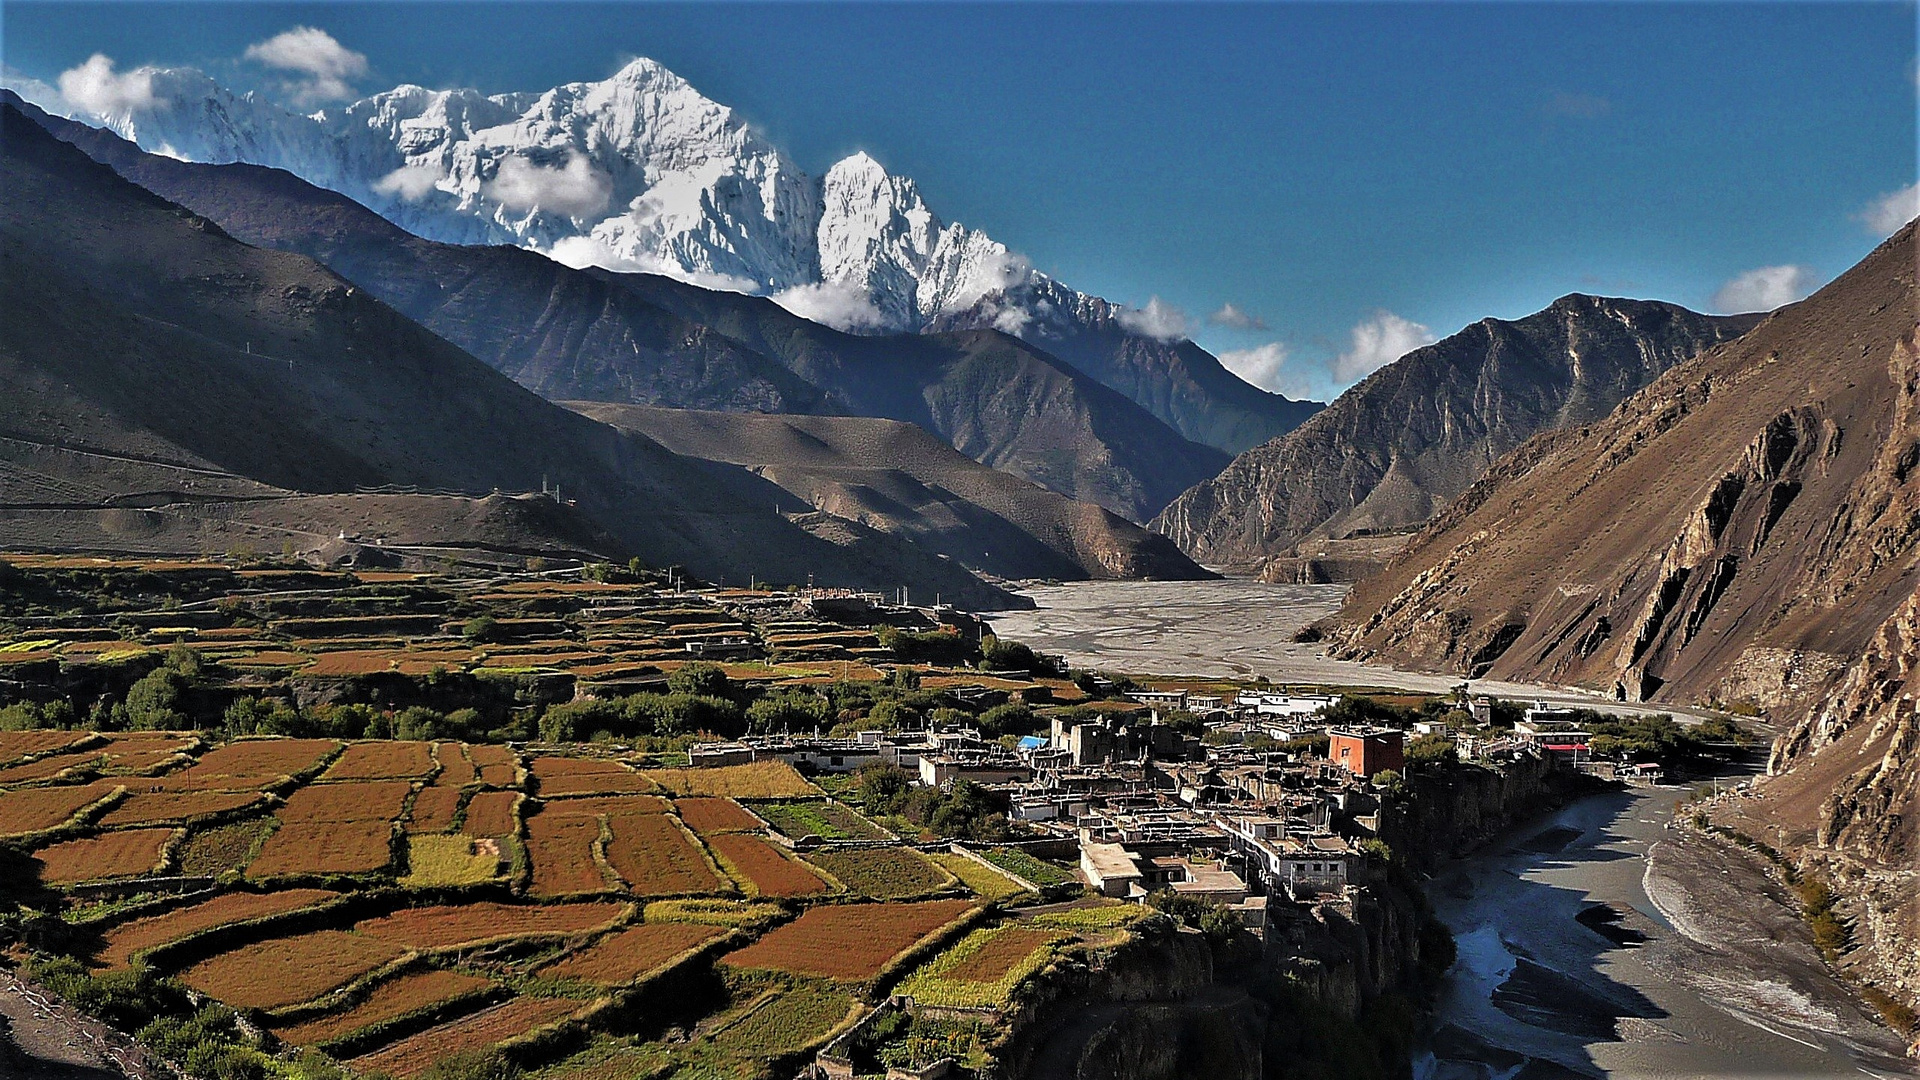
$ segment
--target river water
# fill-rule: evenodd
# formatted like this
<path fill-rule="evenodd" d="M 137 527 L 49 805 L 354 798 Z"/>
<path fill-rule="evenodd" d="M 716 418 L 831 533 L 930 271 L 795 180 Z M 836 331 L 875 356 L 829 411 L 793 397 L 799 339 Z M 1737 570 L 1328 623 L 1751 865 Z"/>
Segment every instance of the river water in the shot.
<path fill-rule="evenodd" d="M 1439 1001 L 1431 1047 L 1415 1068 L 1420 1080 L 1541 1080 L 1548 1077 L 1837 1077 L 1918 1075 L 1900 1042 L 1828 973 L 1790 899 L 1752 855 L 1671 824 L 1678 788 L 1640 788 L 1578 800 L 1545 821 L 1535 821 L 1440 874 L 1427 886 L 1437 914 L 1455 934 L 1460 954 Z"/>
<path fill-rule="evenodd" d="M 1437 1007 L 1432 1035 L 1416 1067 L 1417 1080 L 1550 1080 L 1567 1077 L 1907 1077 L 1919 1075 L 1900 1042 L 1829 974 L 1793 904 L 1752 855 L 1670 825 L 1679 789 L 1645 787 L 1582 799 L 1487 846 L 1479 856 L 1453 864 L 1427 885 L 1437 913 L 1455 934 L 1460 953 Z M 1229 580 L 1203 583 L 1111 582 L 1030 588 L 1039 609 L 995 616 L 995 631 L 1082 666 L 1135 674 L 1186 675 L 1445 691 L 1458 679 L 1329 660 L 1317 646 L 1293 643 L 1296 630 L 1339 609 L 1344 587 L 1284 585 Z M 1474 682 L 1475 691 L 1599 705 L 1575 690 Z"/>

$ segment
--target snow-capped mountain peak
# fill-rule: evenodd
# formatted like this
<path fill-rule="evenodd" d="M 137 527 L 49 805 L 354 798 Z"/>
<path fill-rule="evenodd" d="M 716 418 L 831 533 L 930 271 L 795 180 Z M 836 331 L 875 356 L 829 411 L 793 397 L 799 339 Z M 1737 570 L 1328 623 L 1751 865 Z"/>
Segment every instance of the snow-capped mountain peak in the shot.
<path fill-rule="evenodd" d="M 662 273 L 710 286 L 770 294 L 797 312 L 852 330 L 920 330 L 937 321 L 969 320 L 1018 332 L 1076 309 L 1107 307 L 1034 273 L 1025 259 L 980 232 L 941 219 L 926 203 L 913 179 L 892 174 L 864 150 L 846 157 L 817 179 L 807 175 L 726 106 L 713 101 L 659 62 L 640 56 L 604 80 L 570 83 L 541 92 L 496 94 L 404 84 L 337 109 L 302 116 L 253 94 L 235 94 L 195 69 L 144 68 L 106 77 L 140 92 L 70 98 L 44 84 L 9 82 L 18 93 L 53 112 L 105 126 L 149 150 L 199 162 L 248 162 L 282 168 L 363 202 L 412 232 L 442 242 L 527 245 L 568 263 Z"/>

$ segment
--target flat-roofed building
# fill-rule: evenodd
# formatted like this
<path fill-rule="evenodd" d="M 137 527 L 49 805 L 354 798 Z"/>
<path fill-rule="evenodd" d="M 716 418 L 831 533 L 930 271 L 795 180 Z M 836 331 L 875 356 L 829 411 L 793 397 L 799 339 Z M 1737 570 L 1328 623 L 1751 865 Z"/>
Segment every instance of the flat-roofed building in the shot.
<path fill-rule="evenodd" d="M 1404 732 L 1389 728 L 1368 728 L 1364 729 L 1334 729 L 1329 732 L 1328 760 L 1356 775 L 1370 777 L 1382 771 L 1405 769 Z"/>
<path fill-rule="evenodd" d="M 1141 884 L 1145 876 L 1131 854 L 1121 844 L 1095 841 L 1081 843 L 1081 869 L 1094 889 L 1106 896 L 1116 898 L 1128 898 Z"/>

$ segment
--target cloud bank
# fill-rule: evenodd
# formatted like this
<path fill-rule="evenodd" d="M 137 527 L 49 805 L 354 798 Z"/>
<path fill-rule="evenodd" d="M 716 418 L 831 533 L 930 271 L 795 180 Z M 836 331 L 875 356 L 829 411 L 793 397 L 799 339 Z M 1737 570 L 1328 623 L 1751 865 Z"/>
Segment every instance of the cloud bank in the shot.
<path fill-rule="evenodd" d="M 1383 309 L 1379 309 L 1350 330 L 1350 347 L 1336 356 L 1330 367 L 1335 384 L 1345 384 L 1358 380 L 1391 363 L 1408 352 L 1438 340 L 1428 327 Z"/>
<path fill-rule="evenodd" d="M 891 329 L 885 316 L 873 302 L 867 290 L 857 285 L 837 282 L 823 282 L 790 288 L 772 296 L 773 301 L 795 315 L 846 332 L 881 332 Z"/>
<path fill-rule="evenodd" d="M 1786 264 L 1758 268 L 1744 272 L 1725 283 L 1710 301 L 1714 310 L 1725 313 L 1739 313 L 1769 311 L 1804 298 L 1813 291 L 1816 282 L 1809 267 Z"/>
<path fill-rule="evenodd" d="M 1889 236 L 1920 214 L 1920 182 L 1905 188 L 1884 194 L 1876 199 L 1855 216 L 1867 229 L 1882 237 Z"/>
<path fill-rule="evenodd" d="M 409 164 L 396 169 L 375 181 L 372 187 L 377 192 L 397 197 L 406 202 L 416 202 L 428 195 L 446 174 L 439 166 L 431 164 Z"/>
<path fill-rule="evenodd" d="M 1184 311 L 1154 295 L 1143 308 L 1117 308 L 1115 318 L 1123 328 L 1132 333 L 1165 341 L 1175 341 L 1189 336 L 1190 319 Z"/>
<path fill-rule="evenodd" d="M 1261 319 L 1250 314 L 1230 302 L 1224 304 L 1220 309 L 1210 314 L 1206 319 L 1210 324 L 1238 330 L 1263 331 L 1268 330 L 1268 325 Z"/>
<path fill-rule="evenodd" d="M 87 61 L 61 74 L 58 79 L 59 94 L 77 110 L 97 116 L 104 116 L 148 108 L 161 103 L 154 93 L 151 73 L 141 69 L 121 75 L 115 72 L 115 62 L 103 54 L 95 53 Z"/>
<path fill-rule="evenodd" d="M 540 211 L 577 219 L 590 218 L 606 209 L 612 189 L 612 179 L 593 166 L 583 154 L 570 153 L 564 164 L 556 167 L 540 166 L 520 156 L 507 157 L 500 161 L 495 178 L 482 186 L 482 193 L 510 211 Z"/>
<path fill-rule="evenodd" d="M 1299 382 L 1287 368 L 1290 351 L 1285 343 L 1274 342 L 1248 349 L 1223 351 L 1217 356 L 1223 366 L 1249 384 L 1265 390 L 1296 395 L 1300 392 Z"/>
<path fill-rule="evenodd" d="M 248 45 L 242 58 L 275 69 L 303 76 L 288 83 L 288 89 L 298 103 L 305 105 L 338 100 L 349 100 L 358 96 L 347 80 L 364 76 L 369 69 L 365 54 L 347 49 L 324 30 L 306 26 L 297 26 L 264 41 Z"/>

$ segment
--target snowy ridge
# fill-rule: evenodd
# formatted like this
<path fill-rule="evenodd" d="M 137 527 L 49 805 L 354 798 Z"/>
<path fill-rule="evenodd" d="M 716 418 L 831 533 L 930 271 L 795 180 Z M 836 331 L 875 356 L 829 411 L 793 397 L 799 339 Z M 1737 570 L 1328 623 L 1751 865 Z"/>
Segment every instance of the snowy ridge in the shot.
<path fill-rule="evenodd" d="M 94 112 L 69 102 L 43 83 L 10 81 L 9 87 L 50 112 L 106 127 L 151 152 L 208 163 L 244 162 L 280 168 L 360 201 L 416 235 L 461 244 L 503 243 L 531 247 L 569 264 L 661 273 L 706 286 L 770 295 L 797 313 L 847 330 L 900 331 L 991 325 L 1013 333 L 1111 320 L 1126 310 L 1065 288 L 986 235 L 937 217 L 909 178 L 891 175 L 871 156 L 858 152 L 811 178 L 725 106 L 711 101 L 665 67 L 642 57 L 604 81 L 571 83 L 540 93 L 486 95 L 471 89 L 431 90 L 406 84 L 338 109 L 302 116 L 251 94 L 236 95 L 195 69 L 142 68 L 128 75 L 151 83 L 151 99 Z"/>

